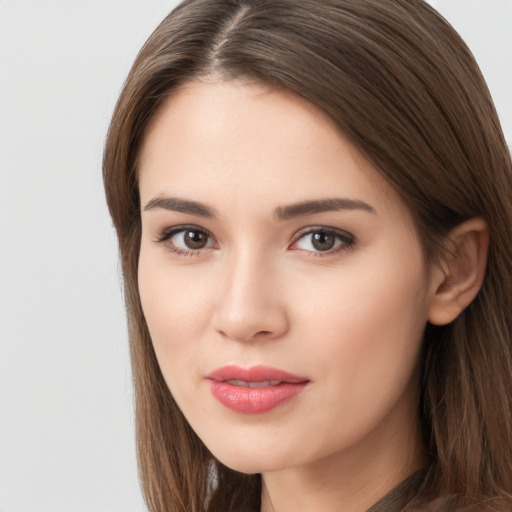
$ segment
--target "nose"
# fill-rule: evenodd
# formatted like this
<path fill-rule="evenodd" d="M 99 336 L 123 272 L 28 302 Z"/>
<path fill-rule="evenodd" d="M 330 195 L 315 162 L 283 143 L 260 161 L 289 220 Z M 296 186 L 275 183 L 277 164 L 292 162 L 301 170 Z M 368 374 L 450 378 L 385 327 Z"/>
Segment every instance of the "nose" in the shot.
<path fill-rule="evenodd" d="M 226 266 L 221 283 L 219 297 L 213 320 L 215 330 L 224 337 L 241 342 L 268 339 L 277 339 L 285 334 L 289 328 L 289 324 L 284 295 L 280 289 L 280 282 L 278 269 L 271 263 L 263 258 L 256 255 L 249 255 L 232 259 Z"/>

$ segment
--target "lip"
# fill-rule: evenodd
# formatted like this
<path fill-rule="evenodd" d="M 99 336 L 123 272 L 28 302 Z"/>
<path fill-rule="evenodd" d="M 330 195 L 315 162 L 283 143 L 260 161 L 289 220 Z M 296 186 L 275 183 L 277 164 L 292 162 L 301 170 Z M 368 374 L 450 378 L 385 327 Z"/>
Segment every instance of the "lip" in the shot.
<path fill-rule="evenodd" d="M 249 368 L 243 368 L 236 366 L 225 366 L 214 371 L 206 376 L 213 396 L 224 406 L 233 411 L 245 414 L 261 414 L 272 410 L 299 395 L 310 382 L 307 378 L 295 375 L 279 369 L 265 366 L 256 366 Z M 259 387 L 252 387 L 241 384 L 235 384 L 228 381 L 240 381 L 248 383 L 262 383 L 266 381 L 280 382 L 278 384 Z"/>

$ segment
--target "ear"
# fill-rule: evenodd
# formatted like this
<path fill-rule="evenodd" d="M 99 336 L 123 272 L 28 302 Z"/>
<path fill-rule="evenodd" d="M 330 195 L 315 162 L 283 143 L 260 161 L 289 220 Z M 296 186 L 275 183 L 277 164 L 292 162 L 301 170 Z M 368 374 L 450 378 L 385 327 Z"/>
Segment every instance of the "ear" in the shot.
<path fill-rule="evenodd" d="M 445 325 L 453 321 L 473 300 L 481 288 L 484 279 L 489 241 L 489 231 L 487 223 L 482 219 L 477 218 L 466 221 L 455 228 L 447 235 L 447 249 L 440 264 L 433 270 L 432 281 L 432 287 L 433 293 L 429 304 L 428 317 L 429 322 L 436 325 Z"/>

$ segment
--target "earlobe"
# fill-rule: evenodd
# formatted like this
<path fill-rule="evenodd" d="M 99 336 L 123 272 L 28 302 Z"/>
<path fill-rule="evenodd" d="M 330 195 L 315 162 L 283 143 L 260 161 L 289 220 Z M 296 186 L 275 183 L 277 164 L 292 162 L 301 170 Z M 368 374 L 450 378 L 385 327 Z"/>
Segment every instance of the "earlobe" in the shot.
<path fill-rule="evenodd" d="M 445 325 L 451 322 L 471 303 L 478 293 L 483 283 L 486 268 L 489 239 L 489 231 L 487 223 L 483 219 L 475 218 L 462 223 L 451 231 L 447 238 L 447 250 L 441 262 L 433 274 L 433 293 L 430 301 L 428 313 L 428 322 L 437 325 Z"/>

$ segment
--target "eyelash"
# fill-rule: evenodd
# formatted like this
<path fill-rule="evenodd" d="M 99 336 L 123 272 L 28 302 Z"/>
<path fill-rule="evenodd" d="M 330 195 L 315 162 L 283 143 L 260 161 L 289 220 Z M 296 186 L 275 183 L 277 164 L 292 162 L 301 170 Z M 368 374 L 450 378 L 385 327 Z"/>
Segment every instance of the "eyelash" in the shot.
<path fill-rule="evenodd" d="M 316 250 L 306 250 L 308 255 L 316 257 L 327 257 L 349 249 L 353 248 L 356 242 L 355 237 L 351 234 L 345 231 L 337 229 L 325 227 L 326 226 L 316 226 L 314 227 L 309 227 L 299 232 L 295 235 L 290 247 L 292 247 L 309 235 L 320 234 L 334 237 L 338 246 L 324 251 Z"/>
<path fill-rule="evenodd" d="M 191 232 L 199 233 L 206 236 L 210 239 L 213 238 L 208 231 L 193 225 L 187 225 L 183 226 L 178 226 L 165 229 L 157 236 L 155 241 L 160 244 L 165 244 L 173 237 L 180 233 Z M 171 244 L 167 244 L 167 247 L 169 251 L 180 256 L 185 257 L 200 256 L 202 249 L 192 250 L 194 249 L 187 250 L 177 247 Z"/>
<path fill-rule="evenodd" d="M 308 250 L 304 249 L 308 255 L 316 257 L 326 257 L 353 248 L 356 242 L 355 237 L 349 233 L 341 230 L 320 226 L 307 228 L 295 234 L 289 248 L 291 248 L 309 235 L 320 234 L 335 237 L 335 243 L 338 243 L 337 247 L 325 251 L 315 250 Z M 165 244 L 172 238 L 180 233 L 192 232 L 207 236 L 209 240 L 213 240 L 212 235 L 206 230 L 197 226 L 191 225 L 177 226 L 163 230 L 156 238 L 155 241 L 160 244 Z M 186 250 L 167 243 L 167 247 L 169 251 L 181 257 L 186 257 L 199 256 L 204 249 L 209 249 L 210 247 Z M 295 251 L 301 249 L 291 249 Z"/>

